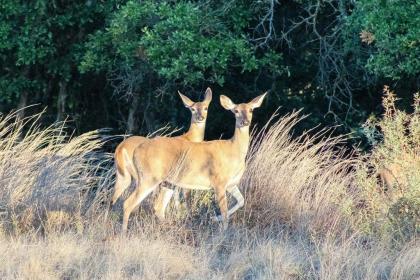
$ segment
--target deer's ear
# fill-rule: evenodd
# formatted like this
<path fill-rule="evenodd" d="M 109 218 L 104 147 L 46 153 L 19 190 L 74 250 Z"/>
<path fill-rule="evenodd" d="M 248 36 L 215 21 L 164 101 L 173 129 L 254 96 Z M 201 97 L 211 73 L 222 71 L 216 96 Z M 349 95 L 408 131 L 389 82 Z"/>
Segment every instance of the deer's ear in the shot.
<path fill-rule="evenodd" d="M 231 99 L 224 95 L 221 95 L 220 98 L 220 102 L 223 107 L 227 110 L 232 110 L 236 106 L 231 100 Z"/>
<path fill-rule="evenodd" d="M 212 98 L 212 89 L 211 91 L 210 87 L 209 87 L 206 89 L 204 103 L 205 101 L 208 105 L 211 102 Z"/>
<path fill-rule="evenodd" d="M 265 97 L 268 92 L 265 92 L 265 93 L 261 95 L 256 97 L 250 102 L 249 101 L 249 106 L 250 104 L 253 108 L 257 108 L 260 107 Z"/>
<path fill-rule="evenodd" d="M 178 93 L 181 98 L 183 102 L 186 107 L 191 107 L 194 103 L 193 101 L 188 98 L 188 97 L 184 95 L 180 92 L 178 90 Z"/>

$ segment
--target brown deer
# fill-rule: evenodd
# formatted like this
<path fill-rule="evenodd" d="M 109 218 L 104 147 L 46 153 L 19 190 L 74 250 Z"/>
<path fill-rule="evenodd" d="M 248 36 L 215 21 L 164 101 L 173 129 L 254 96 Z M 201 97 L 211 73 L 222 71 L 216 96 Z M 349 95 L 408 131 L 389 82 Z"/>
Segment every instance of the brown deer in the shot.
<path fill-rule="evenodd" d="M 412 168 L 416 168 L 420 171 L 420 162 L 418 154 L 412 153 L 405 151 L 403 151 L 389 163 L 384 165 L 378 169 L 378 174 L 381 181 L 384 187 L 390 188 L 394 186 L 398 186 L 399 188 L 406 187 L 409 183 L 407 176 L 407 171 L 403 169 L 411 166 Z"/>
<path fill-rule="evenodd" d="M 244 205 L 244 199 L 237 186 L 245 170 L 245 160 L 249 146 L 250 138 L 249 130 L 254 109 L 260 107 L 266 93 L 255 98 L 248 103 L 235 104 L 227 97 L 221 94 L 220 99 L 221 104 L 225 109 L 233 112 L 236 119 L 236 125 L 233 137 L 228 140 L 219 140 L 197 143 L 191 142 L 178 138 L 172 138 L 158 137 L 145 142 L 136 148 L 133 155 L 133 162 L 138 174 L 135 178 L 136 182 L 136 189 L 127 199 L 124 203 L 124 210 L 122 232 L 126 232 L 130 214 L 160 183 L 166 181 L 183 188 L 208 190 L 213 188 L 222 214 L 215 217 L 215 221 L 223 221 L 225 229 L 228 224 L 228 217 Z M 236 205 L 228 210 L 226 192 L 231 193 L 237 201 Z"/>
<path fill-rule="evenodd" d="M 138 146 L 152 139 L 140 136 L 132 136 L 120 143 L 116 149 L 115 153 L 116 181 L 112 201 L 112 205 L 115 204 L 118 199 L 122 194 L 130 185 L 133 177 L 136 181 L 137 174 L 132 161 L 134 149 Z M 208 107 L 212 99 L 212 92 L 210 88 L 207 88 L 203 102 L 194 102 L 180 92 L 178 92 L 186 108 L 188 108 L 191 112 L 191 124 L 189 129 L 185 134 L 172 138 L 195 142 L 199 142 L 203 141 L 208 110 Z M 168 188 L 162 187 L 154 207 L 156 213 L 159 218 L 163 219 L 165 214 L 165 209 L 172 196 L 174 191 Z"/>

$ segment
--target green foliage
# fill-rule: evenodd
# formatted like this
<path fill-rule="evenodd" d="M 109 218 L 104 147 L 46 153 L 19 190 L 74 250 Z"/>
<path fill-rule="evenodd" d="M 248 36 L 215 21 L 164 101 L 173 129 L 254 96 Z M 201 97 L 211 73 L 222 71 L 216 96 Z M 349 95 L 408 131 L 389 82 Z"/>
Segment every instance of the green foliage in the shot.
<path fill-rule="evenodd" d="M 0 110 L 5 111 L 35 103 L 48 105 L 48 122 L 68 113 L 79 132 L 102 126 L 117 128 L 115 133 L 129 131 L 145 133 L 168 122 L 177 126 L 186 125 L 188 117 L 182 107 L 174 106 L 176 90 L 184 91 L 193 98 L 200 98 L 204 88 L 211 86 L 217 94 L 222 92 L 239 101 L 266 90 L 271 90 L 267 112 L 281 106 L 280 114 L 304 107 L 304 112 L 310 115 L 300 128 L 306 129 L 318 124 L 345 124 L 342 130 L 354 129 L 373 111 L 378 112 L 379 99 L 375 94 L 389 78 L 396 82 L 401 97 L 417 90 L 419 71 L 419 1 L 348 0 L 332 1 L 298 0 L 282 2 L 241 0 L 225 1 L 151 1 L 123 0 L 101 1 L 96 0 L 52 1 L 39 0 L 22 2 L 9 0 L 0 0 L 0 81 Z M 226 136 L 230 130 L 222 113 L 216 112 L 209 133 L 209 138 L 218 138 L 222 131 Z"/>
<path fill-rule="evenodd" d="M 354 10 L 348 19 L 349 47 L 350 52 L 359 54 L 358 62 L 369 71 L 375 75 L 382 76 L 396 80 L 401 78 L 419 75 L 420 71 L 420 19 L 418 15 L 420 10 L 420 2 L 416 0 L 398 1 L 392 0 L 388 1 L 380 0 L 363 0 L 356 2 Z M 362 43 L 358 40 L 354 39 L 356 35 L 361 35 Z"/>
<path fill-rule="evenodd" d="M 96 22 L 103 18 L 103 14 L 109 12 L 116 1 L 107 1 L 107 4 L 100 4 L 95 1 L 73 1 L 68 4 L 61 2 L 40 0 L 27 2 L 11 1 L 3 0 L 0 6 L 0 64 L 5 65 L 0 71 L 0 100 L 10 102 L 25 91 L 34 95 L 45 94 L 48 99 L 52 90 L 57 88 L 60 82 L 67 83 L 78 76 L 74 69 L 78 59 L 84 51 L 80 43 L 94 27 Z"/>
<path fill-rule="evenodd" d="M 420 197 L 402 197 L 397 200 L 394 204 L 392 204 L 388 212 L 388 218 L 390 223 L 390 227 L 392 230 L 393 238 L 398 241 L 409 241 L 420 233 Z"/>
<path fill-rule="evenodd" d="M 213 83 L 223 85 L 225 81 L 225 75 L 233 68 L 239 68 L 241 72 L 258 70 L 267 67 L 274 73 L 281 74 L 280 60 L 281 55 L 270 51 L 258 55 L 245 32 L 250 26 L 250 20 L 251 16 L 244 7 L 245 3 L 239 2 L 235 5 L 229 6 L 224 9 L 223 4 L 208 4 L 200 3 L 164 1 L 160 2 L 152 1 L 130 1 L 113 15 L 108 27 L 97 32 L 88 43 L 89 48 L 79 68 L 83 71 L 99 68 L 112 69 L 124 67 L 134 67 L 139 61 L 150 66 L 149 70 L 157 73 L 164 79 L 181 83 L 185 85 L 194 85 L 204 80 Z"/>

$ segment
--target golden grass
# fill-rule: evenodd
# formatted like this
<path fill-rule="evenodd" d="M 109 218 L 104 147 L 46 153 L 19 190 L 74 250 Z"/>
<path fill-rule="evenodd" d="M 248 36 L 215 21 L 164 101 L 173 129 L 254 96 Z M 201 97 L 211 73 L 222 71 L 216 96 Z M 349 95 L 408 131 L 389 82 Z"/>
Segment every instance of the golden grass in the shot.
<path fill-rule="evenodd" d="M 362 197 L 355 171 L 360 165 L 361 158 L 351 156 L 342 147 L 344 137 L 330 137 L 328 130 L 316 134 L 306 133 L 296 138 L 290 137 L 296 124 L 300 119 L 298 112 L 274 120 L 253 137 L 248 160 L 248 167 L 240 187 L 245 196 L 246 205 L 234 215 L 227 231 L 222 231 L 218 225 L 208 222 L 214 208 L 208 192 L 194 192 L 193 218 L 172 214 L 167 222 L 159 223 L 145 202 L 132 219 L 128 236 L 119 236 L 121 213 L 118 208 L 108 213 L 108 208 L 114 172 L 109 156 L 100 152 L 102 141 L 96 131 L 76 137 L 69 137 L 64 134 L 63 124 L 42 128 L 37 124 L 40 115 L 18 122 L 13 114 L 4 116 L 0 122 L 0 279 L 416 279 L 420 278 L 420 243 L 415 237 L 397 247 L 376 236 L 366 235 L 360 231 L 356 205 Z"/>
<path fill-rule="evenodd" d="M 307 132 L 294 140 L 291 136 L 294 127 L 300 119 L 297 112 L 282 118 L 264 129 L 258 134 L 254 136 L 249 155 L 246 173 L 242 182 L 242 189 L 246 189 L 245 198 L 246 203 L 242 215 L 242 223 L 250 222 L 259 227 L 272 227 L 276 225 L 289 226 L 299 230 L 303 230 L 315 233 L 342 231 L 346 221 L 342 211 L 349 199 L 347 189 L 352 186 L 353 174 L 351 169 L 355 161 L 344 158 L 345 149 L 341 147 L 345 138 L 341 137 L 330 137 L 327 130 L 311 136 Z"/>
<path fill-rule="evenodd" d="M 372 244 L 368 246 L 358 245 L 356 241 L 351 239 L 341 242 L 330 239 L 319 241 L 303 238 L 292 232 L 284 232 L 282 237 L 272 238 L 258 236 L 244 230 L 223 232 L 204 237 L 194 246 L 183 243 L 172 232 L 160 233 L 153 232 L 149 227 L 150 233 L 140 229 L 128 237 L 118 237 L 104 242 L 92 232 L 81 235 L 70 233 L 59 233 L 43 238 L 32 236 L 13 238 L 2 236 L 0 240 L 0 278 L 5 279 L 169 279 L 408 279 L 418 279 L 419 273 L 420 251 L 416 243 L 407 244 L 402 250 L 394 252 L 382 244 Z"/>
<path fill-rule="evenodd" d="M 9 231 L 19 233 L 19 231 L 31 228 L 36 230 L 49 228 L 51 219 L 59 213 L 70 215 L 74 215 L 84 210 L 86 199 L 91 189 L 97 187 L 102 177 L 98 174 L 98 168 L 107 161 L 105 156 L 96 151 L 103 145 L 97 131 L 93 131 L 70 139 L 64 132 L 64 127 L 62 123 L 43 128 L 39 125 L 40 114 L 19 121 L 14 112 L 0 119 L 0 212 L 7 219 L 2 219 L 3 227 Z"/>

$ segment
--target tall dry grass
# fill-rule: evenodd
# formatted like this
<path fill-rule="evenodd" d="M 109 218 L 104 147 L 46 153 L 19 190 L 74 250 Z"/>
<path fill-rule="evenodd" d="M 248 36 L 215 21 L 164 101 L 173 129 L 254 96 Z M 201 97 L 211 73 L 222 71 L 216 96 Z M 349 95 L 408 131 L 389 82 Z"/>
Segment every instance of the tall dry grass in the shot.
<path fill-rule="evenodd" d="M 349 159 L 344 148 L 345 137 L 330 137 L 331 131 L 324 130 L 313 135 L 307 132 L 296 138 L 292 138 L 293 129 L 300 120 L 299 113 L 295 112 L 278 120 L 267 126 L 253 137 L 247 164 L 247 170 L 243 179 L 242 183 L 246 196 L 246 203 L 241 218 L 243 223 L 249 223 L 258 227 L 272 227 L 276 225 L 286 226 L 312 233 L 331 233 L 335 231 L 341 232 L 346 229 L 347 220 L 343 213 L 343 209 L 350 199 L 348 190 L 353 184 L 353 167 L 356 160 Z"/>
<path fill-rule="evenodd" d="M 103 144 L 97 130 L 75 137 L 70 137 L 66 134 L 64 124 L 60 123 L 45 127 L 41 127 L 40 120 L 42 113 L 20 120 L 15 112 L 0 118 L 0 209 L 2 217 L 1 221 L 3 230 L 17 234 L 28 231 L 49 230 L 54 230 L 54 227 L 67 227 L 72 225 L 82 231 L 84 221 L 81 216 L 81 212 L 86 211 L 92 206 L 85 203 L 92 189 L 100 187 L 102 177 L 100 170 L 107 161 L 106 156 L 98 151 Z"/>
<path fill-rule="evenodd" d="M 396 246 L 377 236 L 361 231 L 359 214 L 366 210 L 359 202 L 364 194 L 357 176 L 362 160 L 370 156 L 357 157 L 343 149 L 344 137 L 332 137 L 328 131 L 305 133 L 299 137 L 290 137 L 301 118 L 298 112 L 274 120 L 254 136 L 247 161 L 248 167 L 240 186 L 245 196 L 246 205 L 233 216 L 228 230 L 224 231 L 216 224 L 209 223 L 209 217 L 215 211 L 211 192 L 193 192 L 193 216 L 174 212 L 166 223 L 159 223 L 145 204 L 133 215 L 128 236 L 119 236 L 121 212 L 118 207 L 107 213 L 114 173 L 109 157 L 100 151 L 103 142 L 96 131 L 77 137 L 66 136 L 62 124 L 44 128 L 38 125 L 39 115 L 19 122 L 14 114 L 4 116 L 0 122 L 0 207 L 1 211 L 0 252 L 0 279 L 7 279 L 416 279 L 420 278 L 420 244 L 416 235 Z"/>
<path fill-rule="evenodd" d="M 5 279 L 223 279 L 405 279 L 410 280 L 419 278 L 420 254 L 417 243 L 410 243 L 398 251 L 391 250 L 382 244 L 372 244 L 365 246 L 358 243 L 357 239 L 338 240 L 328 238 L 324 240 L 303 237 L 295 232 L 284 232 L 277 237 L 263 237 L 254 232 L 236 229 L 209 235 L 204 232 L 198 243 L 194 246 L 181 241 L 173 231 L 161 232 L 155 226 L 148 228 L 148 232 L 138 228 L 128 237 L 119 237 L 104 242 L 97 238 L 94 231 L 80 235 L 69 232 L 50 234 L 47 239 L 32 236 L 23 236 L 13 239 L 4 236 L 0 237 L 0 278 Z"/>

